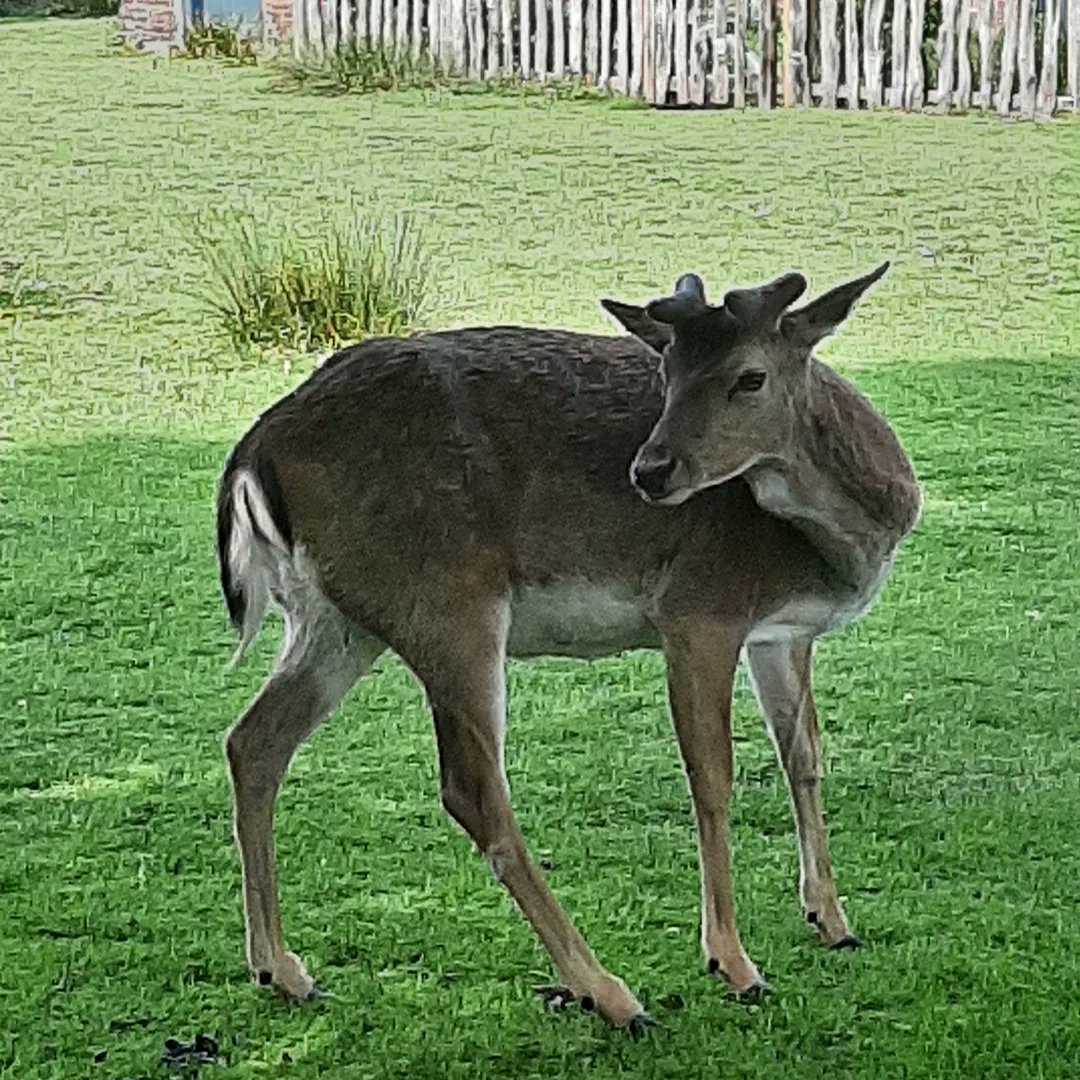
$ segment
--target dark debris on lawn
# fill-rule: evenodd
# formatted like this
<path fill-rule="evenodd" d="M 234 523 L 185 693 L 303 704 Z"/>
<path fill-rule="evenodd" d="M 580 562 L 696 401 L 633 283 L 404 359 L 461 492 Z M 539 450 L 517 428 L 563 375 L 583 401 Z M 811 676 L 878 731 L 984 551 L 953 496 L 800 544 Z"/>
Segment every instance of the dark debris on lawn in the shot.
<path fill-rule="evenodd" d="M 184 1043 L 174 1038 L 166 1039 L 162 1060 L 165 1065 L 174 1069 L 190 1069 L 197 1073 L 201 1066 L 218 1064 L 220 1051 L 218 1041 L 210 1036 L 198 1034 L 192 1043 Z"/>

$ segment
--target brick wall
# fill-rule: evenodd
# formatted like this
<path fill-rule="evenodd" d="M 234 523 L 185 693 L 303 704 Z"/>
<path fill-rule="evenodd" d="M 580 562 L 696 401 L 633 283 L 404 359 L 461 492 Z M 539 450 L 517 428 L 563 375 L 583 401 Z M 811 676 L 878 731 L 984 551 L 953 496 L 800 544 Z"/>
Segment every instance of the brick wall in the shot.
<path fill-rule="evenodd" d="M 119 14 L 122 34 L 127 41 L 139 48 L 158 51 L 163 51 L 174 45 L 180 47 L 183 43 L 183 27 L 179 25 L 177 17 L 179 8 L 178 0 L 121 0 Z"/>
<path fill-rule="evenodd" d="M 270 40 L 276 42 L 283 42 L 289 39 L 291 35 L 293 18 L 293 0 L 262 0 L 262 9 L 265 33 Z"/>

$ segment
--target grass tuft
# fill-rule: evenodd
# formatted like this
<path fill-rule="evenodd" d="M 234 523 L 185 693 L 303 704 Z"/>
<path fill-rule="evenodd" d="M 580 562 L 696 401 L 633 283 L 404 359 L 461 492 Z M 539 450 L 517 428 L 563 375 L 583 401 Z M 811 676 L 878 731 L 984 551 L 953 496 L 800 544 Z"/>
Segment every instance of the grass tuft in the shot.
<path fill-rule="evenodd" d="M 300 57 L 282 56 L 275 61 L 276 76 L 271 89 L 330 96 L 352 93 L 397 92 L 409 90 L 434 91 L 458 95 L 491 95 L 559 100 L 612 99 L 613 95 L 579 76 L 540 82 L 503 74 L 480 80 L 449 72 L 425 50 L 415 57 L 409 49 L 381 45 L 371 46 L 353 42 L 322 54 L 310 52 Z"/>
<path fill-rule="evenodd" d="M 400 214 L 392 218 L 356 215 L 343 224 L 331 224 L 317 240 L 268 240 L 252 215 L 235 216 L 217 237 L 203 231 L 199 237 L 200 248 L 211 275 L 203 297 L 224 332 L 239 350 L 256 345 L 304 350 L 341 345 L 375 335 L 404 333 L 415 328 L 426 304 L 431 266 L 411 217 Z"/>
<path fill-rule="evenodd" d="M 17 314 L 47 316 L 60 314 L 69 299 L 79 299 L 68 295 L 67 291 L 40 278 L 34 269 L 19 259 L 0 257 L 0 322 Z"/>
<path fill-rule="evenodd" d="M 238 21 L 228 22 L 195 20 L 185 31 L 183 56 L 190 59 L 219 59 L 232 61 L 241 65 L 255 65 L 257 61 L 253 40 L 249 34 L 243 33 Z"/>
<path fill-rule="evenodd" d="M 388 46 L 369 46 L 352 43 L 334 51 L 327 51 L 324 56 L 311 52 L 299 57 L 282 56 L 275 63 L 277 77 L 273 87 L 278 90 L 294 90 L 317 94 L 331 95 L 358 92 L 449 89 L 453 82 L 439 64 L 425 51 L 415 58 L 409 50 Z"/>

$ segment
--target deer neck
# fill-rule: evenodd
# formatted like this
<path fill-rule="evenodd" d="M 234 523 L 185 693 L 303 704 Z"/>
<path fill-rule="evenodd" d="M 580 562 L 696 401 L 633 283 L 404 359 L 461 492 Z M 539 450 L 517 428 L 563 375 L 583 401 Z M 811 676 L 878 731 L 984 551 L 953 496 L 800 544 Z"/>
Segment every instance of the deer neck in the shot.
<path fill-rule="evenodd" d="M 851 384 L 816 360 L 811 361 L 808 405 L 796 418 L 792 450 L 783 461 L 767 461 L 754 466 L 746 477 L 761 508 L 793 523 L 816 548 L 846 585 L 860 590 L 887 571 L 899 542 L 913 529 L 920 512 L 921 498 L 910 462 L 887 422 Z"/>

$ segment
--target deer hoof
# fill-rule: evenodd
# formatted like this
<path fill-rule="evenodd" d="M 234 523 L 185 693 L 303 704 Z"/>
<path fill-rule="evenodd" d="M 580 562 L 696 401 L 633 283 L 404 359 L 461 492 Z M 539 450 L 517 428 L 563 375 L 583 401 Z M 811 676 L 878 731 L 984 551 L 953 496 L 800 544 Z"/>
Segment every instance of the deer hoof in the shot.
<path fill-rule="evenodd" d="M 322 994 L 317 989 L 313 980 L 296 954 L 287 951 L 271 973 L 263 969 L 258 972 L 257 979 L 261 985 L 270 985 L 281 999 L 290 1002 L 309 1002 Z"/>
<path fill-rule="evenodd" d="M 732 995 L 738 1003 L 746 1005 L 761 1004 L 765 998 L 773 993 L 771 986 L 763 979 L 759 979 L 743 989 L 732 991 Z"/>
<path fill-rule="evenodd" d="M 631 1037 L 636 1039 L 646 1034 L 648 1030 L 659 1026 L 655 1020 L 645 1012 L 641 1012 L 632 1017 L 627 1026 L 627 1030 Z"/>
<path fill-rule="evenodd" d="M 834 950 L 852 950 L 861 948 L 863 944 L 862 940 L 856 935 L 848 931 L 840 938 L 829 946 Z"/>
<path fill-rule="evenodd" d="M 568 988 L 564 986 L 545 985 L 534 987 L 534 991 L 543 1001 L 547 1009 L 553 1012 L 562 1012 L 575 998 L 574 993 Z"/>

